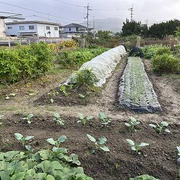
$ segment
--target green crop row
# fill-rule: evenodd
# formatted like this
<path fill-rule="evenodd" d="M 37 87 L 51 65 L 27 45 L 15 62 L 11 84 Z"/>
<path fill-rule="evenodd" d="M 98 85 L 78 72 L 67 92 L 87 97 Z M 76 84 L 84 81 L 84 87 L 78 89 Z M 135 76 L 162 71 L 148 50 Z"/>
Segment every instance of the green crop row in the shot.
<path fill-rule="evenodd" d="M 45 74 L 48 71 L 53 67 L 53 53 L 52 51 L 47 44 L 41 42 L 41 43 L 37 44 L 33 44 L 25 46 L 17 46 L 16 48 L 12 49 L 0 49 L 0 83 L 12 83 L 25 79 L 30 79 L 35 78 L 41 75 L 41 74 Z"/>
<path fill-rule="evenodd" d="M 88 61 L 101 54 L 105 51 L 107 50 L 107 48 L 103 48 L 99 47 L 98 48 L 88 49 L 86 48 L 82 49 L 78 49 L 69 51 L 63 51 L 59 52 L 56 58 L 58 63 L 60 64 L 62 68 L 73 68 L 77 69 L 78 68 L 84 63 Z"/>

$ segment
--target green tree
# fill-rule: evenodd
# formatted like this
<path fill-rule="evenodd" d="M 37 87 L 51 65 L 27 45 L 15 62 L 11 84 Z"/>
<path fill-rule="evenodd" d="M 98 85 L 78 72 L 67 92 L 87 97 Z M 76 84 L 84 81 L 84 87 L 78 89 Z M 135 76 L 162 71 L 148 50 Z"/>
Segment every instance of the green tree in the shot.
<path fill-rule="evenodd" d="M 131 21 L 131 22 L 127 19 L 126 18 L 126 22 L 123 23 L 122 31 L 122 35 L 124 36 L 135 35 L 140 35 L 141 33 L 141 22 Z"/>

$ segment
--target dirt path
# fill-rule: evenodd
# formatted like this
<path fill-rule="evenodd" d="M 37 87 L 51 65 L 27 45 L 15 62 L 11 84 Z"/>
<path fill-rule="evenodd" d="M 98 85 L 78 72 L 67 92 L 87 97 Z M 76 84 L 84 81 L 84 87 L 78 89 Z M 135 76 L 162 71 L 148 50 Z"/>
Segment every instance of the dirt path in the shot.
<path fill-rule="evenodd" d="M 142 121 L 160 121 L 165 120 L 169 122 L 180 122 L 180 104 L 179 93 L 175 90 L 173 85 L 172 85 L 172 78 L 161 76 L 154 75 L 150 70 L 150 64 L 148 60 L 144 60 L 147 73 L 153 84 L 156 92 L 159 96 L 159 100 L 163 108 L 163 112 L 158 114 L 145 114 L 136 113 L 131 111 L 118 108 L 117 103 L 117 95 L 120 77 L 126 64 L 126 60 L 123 60 L 121 64 L 117 67 L 111 78 L 110 78 L 105 86 L 102 91 L 102 97 L 98 99 L 96 104 L 90 104 L 86 106 L 79 105 L 73 106 L 58 106 L 50 105 L 38 106 L 34 106 L 32 102 L 37 99 L 43 94 L 56 87 L 59 83 L 64 81 L 68 77 L 70 73 L 62 73 L 58 75 L 55 75 L 45 82 L 42 80 L 42 85 L 38 85 L 40 80 L 31 85 L 31 89 L 35 89 L 33 90 L 38 94 L 33 97 L 29 97 L 26 92 L 29 88 L 26 83 L 26 87 L 20 87 L 18 95 L 10 100 L 6 101 L 2 101 L 0 104 L 0 114 L 9 115 L 20 113 L 26 114 L 30 113 L 44 115 L 51 115 L 55 112 L 58 112 L 63 115 L 72 116 L 77 116 L 78 113 L 82 113 L 86 115 L 92 115 L 97 117 L 99 112 L 103 111 L 112 119 L 128 120 L 129 116 L 133 116 L 138 119 Z M 176 80 L 173 83 L 176 84 Z"/>

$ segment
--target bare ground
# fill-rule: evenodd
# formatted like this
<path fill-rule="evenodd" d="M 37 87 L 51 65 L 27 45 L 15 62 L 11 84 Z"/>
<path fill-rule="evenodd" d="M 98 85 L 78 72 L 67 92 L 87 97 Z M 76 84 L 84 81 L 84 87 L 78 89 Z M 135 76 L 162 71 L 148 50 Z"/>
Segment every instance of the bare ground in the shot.
<path fill-rule="evenodd" d="M 179 129 L 180 123 L 180 100 L 179 95 L 180 79 L 179 75 L 173 75 L 159 76 L 151 72 L 150 68 L 150 64 L 148 60 L 144 60 L 146 70 L 153 84 L 164 112 L 157 114 L 143 113 L 136 113 L 128 110 L 120 109 L 117 102 L 117 95 L 120 77 L 126 64 L 125 59 L 116 69 L 112 76 L 103 88 L 101 97 L 96 99 L 96 102 L 84 106 L 80 105 L 68 106 L 62 106 L 50 104 L 39 106 L 34 106 L 33 102 L 39 98 L 44 94 L 57 87 L 59 83 L 64 81 L 69 76 L 70 72 L 59 72 L 25 84 L 21 83 L 5 88 L 1 88 L 0 93 L 0 115 L 4 115 L 0 129 L 0 142 L 2 150 L 23 149 L 14 139 L 13 135 L 16 131 L 25 135 L 34 135 L 35 139 L 32 144 L 35 149 L 47 147 L 46 139 L 50 137 L 57 138 L 61 135 L 67 135 L 68 140 L 63 146 L 69 148 L 69 151 L 78 154 L 86 173 L 98 180 L 103 180 L 107 179 L 116 180 L 128 180 L 129 177 L 147 173 L 163 180 L 175 180 L 177 176 L 177 169 L 176 162 L 177 154 L 176 149 L 180 136 Z M 88 154 L 88 147 L 92 146 L 86 136 L 87 132 L 97 138 L 101 136 L 105 136 L 109 139 L 107 145 L 111 150 L 109 154 L 98 151 L 94 154 Z M 144 149 L 142 155 L 138 156 L 131 152 L 126 142 L 126 138 L 133 139 L 139 143 L 143 141 L 150 143 L 150 147 Z M 164 120 L 169 121 L 170 125 L 171 134 L 158 135 L 153 129 L 148 126 L 148 122 L 158 122 Z M 136 133 L 131 135 L 124 127 L 124 122 L 128 120 L 130 115 L 142 121 L 140 128 Z M 92 115 L 96 118 L 85 127 L 76 123 L 77 119 L 77 114 L 81 112 L 86 115 Z M 99 111 L 104 111 L 112 121 L 110 128 L 102 128 L 99 119 L 97 118 Z M 52 121 L 54 112 L 59 112 L 65 121 L 65 126 L 61 127 L 57 126 L 53 120 Z M 32 124 L 29 125 L 21 120 L 27 113 L 32 113 L 36 116 L 32 120 Z M 14 97 L 11 97 L 10 100 L 4 100 L 6 94 L 14 93 L 18 94 Z M 33 89 L 35 96 L 29 96 L 29 89 Z"/>

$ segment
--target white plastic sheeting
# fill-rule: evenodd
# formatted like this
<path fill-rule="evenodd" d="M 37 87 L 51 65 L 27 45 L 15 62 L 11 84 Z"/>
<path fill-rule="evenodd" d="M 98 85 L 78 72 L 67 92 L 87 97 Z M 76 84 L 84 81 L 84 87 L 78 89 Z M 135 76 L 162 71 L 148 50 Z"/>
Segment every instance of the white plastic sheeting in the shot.
<path fill-rule="evenodd" d="M 106 79 L 110 77 L 112 74 L 112 73 L 122 58 L 123 57 L 127 54 L 125 49 L 124 46 L 120 45 L 121 46 L 116 47 L 105 52 L 89 61 L 83 64 L 79 70 L 79 71 L 87 69 L 92 71 L 97 78 L 98 80 L 98 82 L 94 85 L 100 87 L 105 83 L 106 83 Z M 74 78 L 75 74 L 72 74 L 71 76 L 66 83 L 69 83 L 71 80 L 71 78 Z"/>

